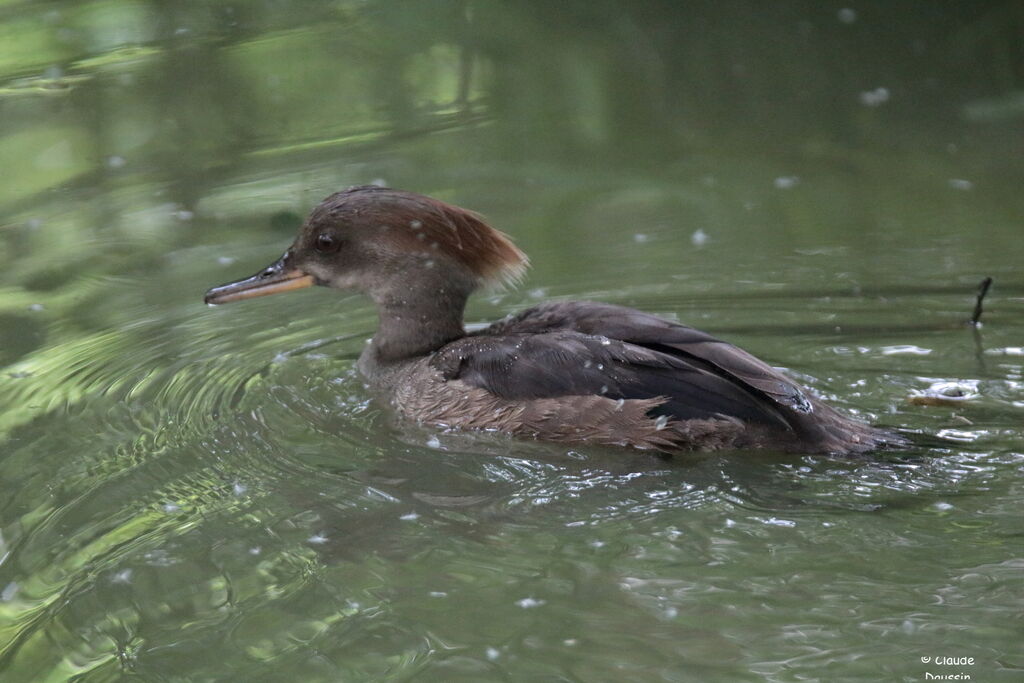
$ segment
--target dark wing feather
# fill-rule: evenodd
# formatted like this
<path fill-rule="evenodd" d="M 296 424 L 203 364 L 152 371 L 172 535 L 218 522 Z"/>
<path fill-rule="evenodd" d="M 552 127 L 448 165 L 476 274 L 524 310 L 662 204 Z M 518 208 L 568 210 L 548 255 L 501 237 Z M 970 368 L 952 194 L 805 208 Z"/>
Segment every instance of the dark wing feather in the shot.
<path fill-rule="evenodd" d="M 561 302 L 534 307 L 485 330 L 480 334 L 523 333 L 568 330 L 620 340 L 683 359 L 745 386 L 781 405 L 800 413 L 812 413 L 814 405 L 800 386 L 767 364 L 741 349 L 693 328 L 633 309 L 614 305 L 588 302 Z"/>
<path fill-rule="evenodd" d="M 612 399 L 642 399 L 661 398 L 665 401 L 651 412 L 682 420 L 730 417 L 746 421 L 789 426 L 777 406 L 728 377 L 684 357 L 614 339 L 568 330 L 541 331 L 532 329 L 525 334 L 517 334 L 506 325 L 493 334 L 482 333 L 453 342 L 438 352 L 431 363 L 449 380 L 457 379 L 506 399 L 521 400 L 587 395 L 600 395 Z"/>

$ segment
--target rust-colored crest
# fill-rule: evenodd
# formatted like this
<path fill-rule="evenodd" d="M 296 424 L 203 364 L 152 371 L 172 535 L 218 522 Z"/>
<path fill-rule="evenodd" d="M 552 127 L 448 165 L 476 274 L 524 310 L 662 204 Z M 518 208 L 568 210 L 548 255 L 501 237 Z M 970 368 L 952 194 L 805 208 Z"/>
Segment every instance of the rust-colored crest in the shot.
<path fill-rule="evenodd" d="M 480 215 L 468 210 L 419 194 L 375 186 L 363 186 L 349 189 L 331 196 L 315 211 L 311 219 L 316 220 L 318 213 L 326 211 L 328 220 L 342 218 L 387 228 L 387 238 L 401 248 L 442 253 L 462 265 L 483 284 L 514 283 L 523 275 L 528 264 L 527 256 L 516 247 L 508 236 L 488 225 Z"/>

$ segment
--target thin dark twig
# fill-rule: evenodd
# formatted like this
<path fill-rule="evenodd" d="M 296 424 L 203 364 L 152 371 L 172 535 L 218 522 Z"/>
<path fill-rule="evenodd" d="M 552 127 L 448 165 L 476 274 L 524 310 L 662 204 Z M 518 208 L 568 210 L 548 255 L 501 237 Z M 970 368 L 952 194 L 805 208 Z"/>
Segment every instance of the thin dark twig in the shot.
<path fill-rule="evenodd" d="M 975 305 L 969 324 L 974 327 L 978 327 L 980 323 L 980 318 L 983 311 L 983 301 L 993 281 L 992 277 L 985 277 L 980 284 Z"/>

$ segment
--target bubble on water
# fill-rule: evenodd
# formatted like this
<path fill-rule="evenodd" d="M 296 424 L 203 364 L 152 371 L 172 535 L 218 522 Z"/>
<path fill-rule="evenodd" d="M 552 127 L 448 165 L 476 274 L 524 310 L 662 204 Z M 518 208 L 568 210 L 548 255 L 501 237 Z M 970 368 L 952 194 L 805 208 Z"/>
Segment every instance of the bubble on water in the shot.
<path fill-rule="evenodd" d="M 174 212 L 174 217 L 178 220 L 184 222 L 189 221 L 193 219 L 195 214 L 191 211 L 182 209 Z"/>
<path fill-rule="evenodd" d="M 915 346 L 917 345 L 893 345 L 889 346 L 884 346 L 880 348 L 880 352 L 884 355 L 928 355 L 932 353 L 931 349 Z"/>
<path fill-rule="evenodd" d="M 493 661 L 497 660 L 500 656 L 500 651 L 493 647 L 486 647 L 486 656 L 488 660 Z"/>
<path fill-rule="evenodd" d="M 419 518 L 419 514 L 415 512 L 410 512 L 400 516 L 399 519 L 403 521 L 414 521 Z"/>
<path fill-rule="evenodd" d="M 56 80 L 61 78 L 64 76 L 64 72 L 61 67 L 56 65 L 52 65 L 44 70 L 43 75 L 44 78 L 52 80 Z"/>
<path fill-rule="evenodd" d="M 857 12 L 851 8 L 840 8 L 837 13 L 837 17 L 840 22 L 846 24 L 853 24 L 857 19 Z"/>
<path fill-rule="evenodd" d="M 426 446 L 433 449 L 439 449 L 442 445 L 440 441 L 437 436 L 431 436 L 426 442 Z"/>
<path fill-rule="evenodd" d="M 641 233 L 637 233 L 633 235 L 634 242 L 639 243 L 645 243 L 649 241 L 650 237 L 646 234 Z"/>
<path fill-rule="evenodd" d="M 773 182 L 775 189 L 791 189 L 797 186 L 800 182 L 800 178 L 797 176 L 781 176 L 775 178 Z"/>
<path fill-rule="evenodd" d="M 1024 356 L 1024 347 L 1018 347 L 1008 346 L 1008 347 L 989 349 L 985 350 L 985 354 L 991 355 Z"/>
<path fill-rule="evenodd" d="M 889 90 L 884 87 L 880 87 L 867 91 L 862 91 L 859 95 L 859 99 L 862 104 L 869 107 L 877 107 L 889 101 L 891 95 Z"/>
<path fill-rule="evenodd" d="M 791 528 L 796 526 L 796 522 L 792 520 L 782 519 L 772 517 L 762 520 L 763 523 L 769 525 L 782 527 Z"/>
<path fill-rule="evenodd" d="M 670 619 L 674 619 L 678 616 L 679 612 L 678 608 L 674 607 L 669 607 L 664 610 L 664 614 L 666 618 Z"/>
<path fill-rule="evenodd" d="M 447 597 L 448 593 L 441 591 L 431 591 L 427 594 L 431 597 L 436 598 L 442 598 Z"/>
<path fill-rule="evenodd" d="M 537 599 L 530 597 L 529 597 L 516 601 L 515 604 L 521 608 L 526 609 L 538 607 L 546 604 L 546 601 L 542 599 Z"/>
<path fill-rule="evenodd" d="M 311 536 L 306 541 L 311 544 L 323 544 L 327 542 L 328 538 L 324 535 L 319 533 Z"/>
<path fill-rule="evenodd" d="M 25 227 L 30 230 L 35 230 L 42 226 L 42 220 L 38 218 L 33 218 L 26 221 Z"/>
<path fill-rule="evenodd" d="M 232 487 L 233 493 L 237 496 L 241 496 L 247 491 L 247 487 L 239 482 L 235 482 Z"/>
<path fill-rule="evenodd" d="M 936 510 L 943 511 L 948 511 L 954 509 L 954 505 L 947 502 L 936 502 L 933 506 Z"/>
<path fill-rule="evenodd" d="M 112 170 L 116 170 L 124 167 L 127 162 L 125 158 L 116 154 L 106 158 L 106 166 Z"/>
<path fill-rule="evenodd" d="M 283 352 L 279 352 L 273 357 L 272 362 L 276 364 L 282 363 L 288 360 L 288 355 Z"/>
<path fill-rule="evenodd" d="M 387 187 L 388 185 L 387 181 L 382 178 L 377 178 L 370 181 L 370 185 L 380 187 Z"/>
<path fill-rule="evenodd" d="M 253 546 L 248 549 L 248 553 L 251 555 L 255 556 L 261 554 L 262 550 L 263 549 L 259 546 Z"/>
<path fill-rule="evenodd" d="M 172 513 L 176 512 L 180 510 L 180 506 L 176 504 L 172 503 L 168 503 L 163 505 L 163 510 L 167 513 Z"/>
<path fill-rule="evenodd" d="M 969 191 L 973 189 L 974 185 L 972 181 L 964 179 L 948 179 L 948 185 L 950 188 L 962 191 Z"/>
<path fill-rule="evenodd" d="M 179 27 L 174 31 L 174 35 L 181 36 L 186 35 L 190 33 L 190 29 L 186 27 Z"/>
<path fill-rule="evenodd" d="M 46 309 L 45 308 L 44 305 L 39 303 L 33 303 L 27 307 L 29 311 L 36 312 L 40 312 Z"/>
<path fill-rule="evenodd" d="M 217 258 L 218 264 L 225 266 L 233 264 L 237 260 L 235 257 L 225 256 L 221 256 Z"/>
<path fill-rule="evenodd" d="M 605 542 L 604 542 L 600 540 L 594 540 L 589 542 L 589 545 L 594 548 L 597 549 L 601 548 L 605 546 Z"/>
<path fill-rule="evenodd" d="M 701 229 L 697 229 L 692 233 L 691 238 L 691 242 L 694 246 L 699 247 L 703 246 L 708 242 L 709 238 L 706 232 Z"/>

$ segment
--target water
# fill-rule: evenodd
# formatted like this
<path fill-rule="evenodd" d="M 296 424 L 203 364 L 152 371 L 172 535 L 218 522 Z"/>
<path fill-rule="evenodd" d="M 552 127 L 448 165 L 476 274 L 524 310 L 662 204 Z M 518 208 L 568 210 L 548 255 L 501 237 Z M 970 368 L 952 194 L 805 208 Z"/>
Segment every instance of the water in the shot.
<path fill-rule="evenodd" d="M 982 47 L 1007 6 L 984 2 L 951 8 L 795 3 L 764 10 L 756 22 L 735 7 L 665 3 L 404 3 L 383 1 L 322 4 L 51 3 L 0 8 L 0 162 L 0 561 L 0 679 L 5 681 L 404 680 L 916 680 L 964 672 L 976 680 L 1020 680 L 1024 663 L 1019 627 L 1024 581 L 1023 489 L 1024 313 L 1019 72 Z M 530 254 L 534 267 L 521 288 L 476 296 L 467 317 L 477 324 L 547 299 L 590 298 L 635 306 L 707 329 L 783 367 L 843 410 L 920 435 L 907 453 L 853 459 L 736 452 L 671 458 L 443 432 L 396 424 L 361 385 L 353 364 L 376 322 L 366 300 L 318 289 L 211 309 L 200 302 L 206 288 L 254 271 L 279 256 L 308 208 L 338 187 L 379 180 L 481 210 Z M 966 327 L 976 286 L 985 275 L 995 278 L 980 331 Z M 966 399 L 922 402 L 951 383 Z"/>

